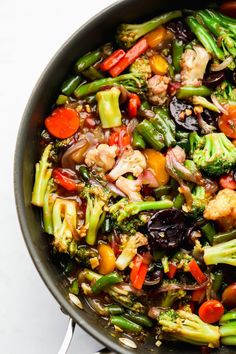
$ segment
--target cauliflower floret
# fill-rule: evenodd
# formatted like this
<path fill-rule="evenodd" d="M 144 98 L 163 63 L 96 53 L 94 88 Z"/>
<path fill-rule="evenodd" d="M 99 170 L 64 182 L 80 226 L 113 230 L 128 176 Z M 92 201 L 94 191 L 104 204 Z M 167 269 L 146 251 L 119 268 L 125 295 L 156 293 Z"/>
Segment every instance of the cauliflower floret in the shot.
<path fill-rule="evenodd" d="M 197 45 L 192 47 L 194 48 L 192 49 L 188 49 L 183 53 L 180 64 L 182 69 L 181 74 L 181 80 L 183 85 L 190 86 L 200 86 L 208 63 L 211 58 L 210 54 L 201 46 Z"/>
<path fill-rule="evenodd" d="M 146 167 L 146 160 L 143 154 L 138 150 L 134 150 L 130 147 L 128 147 L 122 154 L 114 168 L 111 170 L 108 176 L 109 179 L 114 181 L 118 179 L 121 176 L 127 173 L 131 173 L 136 177 L 138 177 L 143 171 Z"/>
<path fill-rule="evenodd" d="M 147 83 L 148 91 L 148 98 L 150 102 L 151 103 L 155 105 L 163 105 L 167 99 L 167 91 L 168 85 L 170 81 L 170 78 L 164 75 L 154 75 L 153 77 L 149 79 Z"/>
<path fill-rule="evenodd" d="M 102 168 L 105 172 L 106 172 L 112 169 L 115 164 L 115 157 L 117 156 L 118 150 L 117 146 L 110 146 L 106 144 L 100 144 L 99 146 L 95 148 L 88 151 L 85 157 L 85 161 L 86 165 L 90 167 L 95 165 Z"/>
<path fill-rule="evenodd" d="M 217 196 L 212 200 L 208 204 L 204 212 L 204 217 L 210 220 L 214 220 L 218 223 L 220 228 L 224 231 L 230 230 L 236 227 L 236 191 L 231 190 L 226 188 L 218 192 Z"/>
<path fill-rule="evenodd" d="M 140 191 L 142 184 L 143 183 L 139 180 L 138 179 L 134 180 L 130 180 L 121 176 L 117 179 L 116 184 L 116 186 L 124 193 L 127 195 L 130 201 L 134 202 L 138 201 L 142 201 L 142 197 L 141 196 Z"/>

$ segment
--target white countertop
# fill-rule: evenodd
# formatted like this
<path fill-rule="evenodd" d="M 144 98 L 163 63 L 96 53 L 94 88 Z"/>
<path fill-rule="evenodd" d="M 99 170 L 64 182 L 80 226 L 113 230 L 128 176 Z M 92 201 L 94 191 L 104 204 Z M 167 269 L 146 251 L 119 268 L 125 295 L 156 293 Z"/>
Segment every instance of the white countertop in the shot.
<path fill-rule="evenodd" d="M 22 237 L 16 213 L 13 189 L 13 165 L 14 151 L 17 133 L 23 111 L 32 90 L 39 76 L 53 55 L 71 34 L 91 17 L 114 2 L 114 0 L 42 0 L 38 1 L 26 0 L 0 0 L 0 93 L 1 103 L 0 107 L 1 133 L 0 141 L 1 151 L 0 196 L 0 223 L 1 227 L 0 236 L 1 241 L 0 254 L 0 354 L 56 354 L 59 348 L 67 326 L 68 318 L 61 313 L 58 305 L 39 276 L 28 253 Z M 68 354 L 82 353 L 91 354 L 103 347 L 81 330 L 77 328 Z"/>

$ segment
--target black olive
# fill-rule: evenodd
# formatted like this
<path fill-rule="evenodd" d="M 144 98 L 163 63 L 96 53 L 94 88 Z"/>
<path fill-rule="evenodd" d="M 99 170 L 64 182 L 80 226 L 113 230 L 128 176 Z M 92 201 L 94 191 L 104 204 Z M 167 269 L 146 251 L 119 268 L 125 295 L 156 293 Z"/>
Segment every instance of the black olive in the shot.
<path fill-rule="evenodd" d="M 147 225 L 149 245 L 151 246 L 152 251 L 159 249 L 168 250 L 166 249 L 172 250 L 180 247 L 182 241 L 185 233 L 186 227 L 187 219 L 185 215 L 182 211 L 175 209 L 168 209 L 159 211 L 152 216 Z"/>
<path fill-rule="evenodd" d="M 170 110 L 170 112 L 176 123 L 179 127 L 187 131 L 198 131 L 199 129 L 197 117 L 195 115 L 193 110 L 193 106 L 184 102 L 179 100 L 174 96 L 171 101 L 169 106 Z"/>
<path fill-rule="evenodd" d="M 222 82 L 223 82 L 225 78 L 225 74 L 223 70 L 222 71 L 206 73 L 204 76 L 203 80 L 203 84 L 211 88 L 215 88 L 217 86 Z"/>

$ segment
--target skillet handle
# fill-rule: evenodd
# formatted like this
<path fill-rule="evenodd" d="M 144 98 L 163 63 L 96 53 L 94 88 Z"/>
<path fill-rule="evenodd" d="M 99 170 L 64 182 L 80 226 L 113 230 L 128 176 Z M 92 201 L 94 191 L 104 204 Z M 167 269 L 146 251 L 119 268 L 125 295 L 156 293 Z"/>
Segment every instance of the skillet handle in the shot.
<path fill-rule="evenodd" d="M 68 352 L 71 341 L 72 340 L 76 324 L 72 318 L 70 318 L 69 321 L 67 330 L 62 344 L 58 352 L 58 354 L 65 354 Z M 103 348 L 103 349 L 93 354 L 114 354 L 116 353 L 112 352 L 106 348 Z"/>

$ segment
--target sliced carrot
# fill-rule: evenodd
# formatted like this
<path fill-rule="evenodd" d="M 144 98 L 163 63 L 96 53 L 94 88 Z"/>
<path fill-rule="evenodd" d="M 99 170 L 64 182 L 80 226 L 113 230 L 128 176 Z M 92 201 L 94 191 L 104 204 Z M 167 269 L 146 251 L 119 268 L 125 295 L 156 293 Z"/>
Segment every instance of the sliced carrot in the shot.
<path fill-rule="evenodd" d="M 60 107 L 54 110 L 50 116 L 48 116 L 45 120 L 45 124 L 46 128 L 50 134 L 57 138 L 62 139 L 68 138 L 76 133 L 80 125 L 80 121 L 79 114 L 76 110 L 70 108 Z"/>

